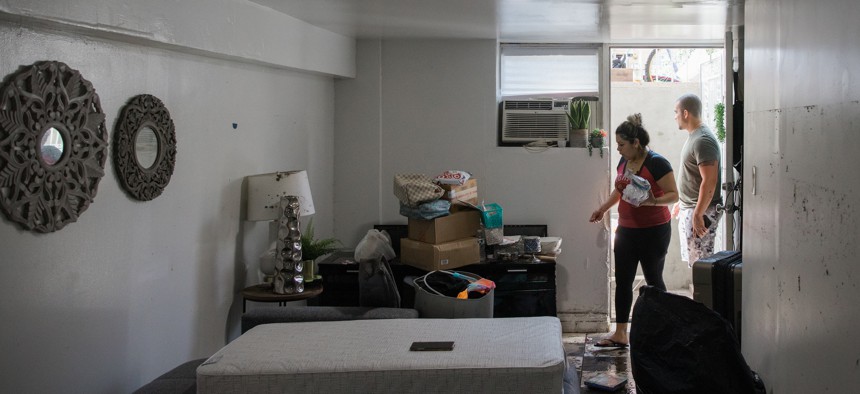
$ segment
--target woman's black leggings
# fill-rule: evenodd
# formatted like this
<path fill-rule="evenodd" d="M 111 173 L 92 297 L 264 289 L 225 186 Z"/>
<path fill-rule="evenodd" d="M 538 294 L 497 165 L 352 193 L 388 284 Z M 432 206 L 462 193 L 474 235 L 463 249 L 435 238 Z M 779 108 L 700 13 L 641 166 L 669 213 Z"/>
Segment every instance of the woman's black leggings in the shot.
<path fill-rule="evenodd" d="M 633 297 L 632 285 L 635 278 L 638 263 L 641 263 L 646 283 L 651 286 L 666 290 L 662 275 L 666 255 L 671 238 L 671 222 L 647 228 L 633 228 L 617 227 L 614 250 L 615 262 L 615 276 L 616 282 L 615 297 L 616 323 L 628 323 Z"/>

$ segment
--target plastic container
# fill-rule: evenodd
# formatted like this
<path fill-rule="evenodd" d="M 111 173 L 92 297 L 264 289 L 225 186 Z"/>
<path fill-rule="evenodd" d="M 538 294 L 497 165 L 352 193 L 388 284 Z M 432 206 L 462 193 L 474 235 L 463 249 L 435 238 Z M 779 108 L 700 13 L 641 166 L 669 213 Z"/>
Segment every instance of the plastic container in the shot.
<path fill-rule="evenodd" d="M 415 293 L 414 309 L 418 310 L 420 318 L 492 318 L 494 305 L 494 289 L 492 289 L 481 297 L 472 299 L 460 299 L 432 293 L 424 289 L 419 283 L 421 278 L 416 278 L 413 282 Z M 460 272 L 469 276 L 480 278 L 480 277 L 472 273 Z"/>
<path fill-rule="evenodd" d="M 481 210 L 482 220 L 484 224 L 484 227 L 489 229 L 494 228 L 499 228 L 503 226 L 503 209 L 499 204 L 495 203 L 490 203 L 483 206 Z"/>

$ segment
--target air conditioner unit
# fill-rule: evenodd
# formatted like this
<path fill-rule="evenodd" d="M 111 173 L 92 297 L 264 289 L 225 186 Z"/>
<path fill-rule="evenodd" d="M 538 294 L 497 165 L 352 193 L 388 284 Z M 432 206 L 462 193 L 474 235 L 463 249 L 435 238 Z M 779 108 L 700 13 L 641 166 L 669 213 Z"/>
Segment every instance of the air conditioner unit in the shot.
<path fill-rule="evenodd" d="M 544 140 L 565 142 L 569 139 L 568 122 L 566 112 L 570 103 L 566 100 L 505 100 L 503 104 L 502 127 L 502 142 L 517 143 L 523 143 Z"/>

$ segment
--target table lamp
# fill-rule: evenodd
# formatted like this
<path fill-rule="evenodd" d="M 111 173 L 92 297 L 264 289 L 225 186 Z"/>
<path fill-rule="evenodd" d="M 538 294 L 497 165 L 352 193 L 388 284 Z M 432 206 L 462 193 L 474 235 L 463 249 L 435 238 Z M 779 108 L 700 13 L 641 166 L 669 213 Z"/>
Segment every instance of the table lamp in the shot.
<path fill-rule="evenodd" d="M 253 175 L 247 177 L 247 221 L 275 221 L 277 230 L 277 245 L 275 250 L 274 269 L 261 269 L 264 273 L 272 275 L 273 292 L 277 294 L 289 294 L 300 293 L 304 291 L 301 232 L 298 218 L 315 213 L 311 192 L 306 171 L 300 170 Z"/>

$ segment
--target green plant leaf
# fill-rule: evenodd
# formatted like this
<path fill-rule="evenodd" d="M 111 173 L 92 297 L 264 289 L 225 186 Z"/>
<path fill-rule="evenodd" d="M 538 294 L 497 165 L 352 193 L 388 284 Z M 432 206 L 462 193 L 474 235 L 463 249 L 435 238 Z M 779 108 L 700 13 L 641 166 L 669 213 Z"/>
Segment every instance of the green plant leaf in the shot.
<path fill-rule="evenodd" d="M 306 228 L 301 237 L 302 245 L 302 260 L 314 260 L 319 257 L 338 250 L 341 245 L 341 242 L 335 238 L 315 239 L 313 224 L 313 219 L 310 219 Z"/>
<path fill-rule="evenodd" d="M 724 103 L 717 103 L 714 107 L 714 118 L 716 125 L 716 136 L 721 143 L 725 141 L 726 136 L 725 123 L 725 107 Z"/>
<path fill-rule="evenodd" d="M 567 115 L 569 123 L 571 129 L 584 129 L 588 127 L 590 116 L 590 107 L 586 101 L 582 100 L 574 100 L 569 103 Z"/>

